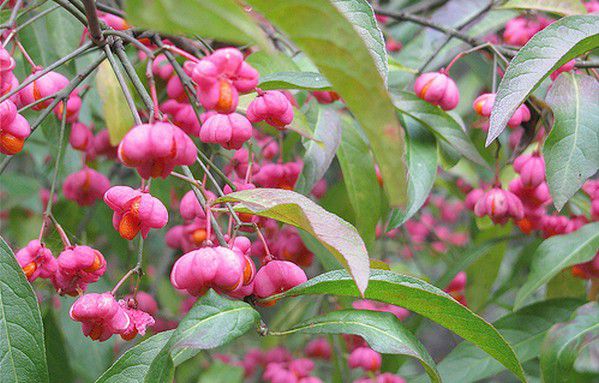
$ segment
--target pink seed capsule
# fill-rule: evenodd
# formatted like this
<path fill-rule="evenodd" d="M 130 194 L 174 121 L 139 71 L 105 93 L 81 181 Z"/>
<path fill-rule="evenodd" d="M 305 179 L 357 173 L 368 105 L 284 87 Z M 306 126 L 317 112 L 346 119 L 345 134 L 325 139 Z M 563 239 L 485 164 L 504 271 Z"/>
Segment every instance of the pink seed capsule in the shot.
<path fill-rule="evenodd" d="M 247 118 L 237 113 L 229 114 L 217 114 L 210 117 L 203 123 L 200 133 L 200 141 L 207 143 L 217 143 L 227 149 L 240 149 L 244 143 L 251 138 L 253 129 L 251 124 Z"/>
<path fill-rule="evenodd" d="M 379 370 L 381 366 L 382 362 L 382 358 L 380 354 L 368 347 L 359 347 L 352 351 L 349 357 L 348 361 L 350 368 L 361 368 L 366 371 L 370 371 L 375 372 Z"/>
<path fill-rule="evenodd" d="M 535 188 L 545 181 L 545 163 L 543 157 L 537 152 L 531 155 L 524 154 L 517 157 L 513 163 L 514 170 L 520 175 L 522 186 L 528 189 Z"/>
<path fill-rule="evenodd" d="M 64 89 L 69 84 L 69 80 L 61 74 L 51 71 L 29 84 L 19 91 L 19 96 L 22 104 L 27 105 L 44 98 L 52 95 Z M 41 110 L 47 107 L 53 102 L 51 98 L 32 107 L 33 110 Z M 27 80 L 35 75 L 35 72 L 26 79 Z"/>
<path fill-rule="evenodd" d="M 108 178 L 102 174 L 88 167 L 84 167 L 83 169 L 67 176 L 63 185 L 63 195 L 68 199 L 76 202 L 82 206 L 87 206 L 91 205 L 97 200 L 101 199 L 110 186 L 110 182 Z"/>
<path fill-rule="evenodd" d="M 487 118 L 491 116 L 491 114 L 496 95 L 493 93 L 485 93 L 476 98 L 473 104 L 473 108 L 477 114 Z M 522 104 L 518 108 L 514 113 L 508 122 L 508 126 L 512 128 L 516 128 L 524 122 L 530 121 L 531 116 L 530 111 L 526 105 Z"/>
<path fill-rule="evenodd" d="M 414 90 L 418 97 L 434 105 L 440 106 L 444 110 L 452 110 L 459 104 L 459 91 L 453 79 L 441 72 L 429 72 L 421 75 L 417 78 L 414 86 Z"/>
<path fill-rule="evenodd" d="M 69 142 L 74 149 L 82 151 L 87 151 L 92 145 L 93 147 L 94 139 L 93 133 L 88 126 L 80 122 L 76 122 L 71 126 L 71 130 L 69 138 Z"/>
<path fill-rule="evenodd" d="M 286 291 L 307 281 L 306 273 L 300 267 L 289 261 L 272 260 L 260 268 L 257 273 L 254 282 L 254 294 L 259 298 L 265 298 L 272 295 Z M 274 301 L 269 304 L 274 304 Z"/>
<path fill-rule="evenodd" d="M 150 195 L 149 192 L 133 189 L 127 186 L 115 186 L 107 190 L 104 196 L 104 200 L 109 207 L 114 210 L 113 219 L 113 226 L 124 239 L 132 240 L 140 231 L 143 238 L 146 238 L 151 228 L 159 229 L 165 226 L 168 221 L 168 212 L 166 208 L 160 200 Z"/>
<path fill-rule="evenodd" d="M 105 341 L 114 334 L 124 334 L 130 325 L 130 318 L 109 292 L 106 292 L 101 294 L 93 293 L 83 295 L 76 300 L 69 312 L 70 317 L 74 320 L 82 323 L 82 330 L 84 334 L 94 340 Z"/>
<path fill-rule="evenodd" d="M 264 121 L 270 125 L 275 127 L 278 129 L 282 129 L 293 121 L 293 107 L 287 98 L 282 92 L 276 91 L 266 91 L 256 97 L 249 105 L 246 114 L 248 119 L 253 123 Z"/>
<path fill-rule="evenodd" d="M 129 324 L 126 329 L 126 330 L 120 333 L 122 339 L 129 341 L 135 338 L 138 334 L 144 336 L 148 327 L 152 327 L 155 323 L 154 317 L 148 313 L 135 306 L 135 301 L 131 300 L 119 300 L 118 303 L 120 307 L 124 310 L 129 319 Z"/>
<path fill-rule="evenodd" d="M 167 122 L 157 122 L 152 124 L 144 124 L 136 126 L 127 133 L 119 145 L 118 154 L 120 160 L 125 166 L 135 167 L 143 178 L 158 177 L 166 178 L 176 166 L 185 165 L 191 165 L 196 159 L 196 148 L 192 140 L 179 128 Z"/>
<path fill-rule="evenodd" d="M 489 216 L 493 222 L 500 224 L 504 224 L 511 218 L 518 220 L 523 218 L 524 211 L 523 208 L 522 203 L 518 197 L 511 192 L 495 187 L 486 192 L 475 205 L 474 210 L 475 213 L 478 217 Z"/>
<path fill-rule="evenodd" d="M 53 256 L 52 253 L 44 244 L 37 240 L 32 240 L 23 248 L 18 251 L 15 255 L 18 262 L 26 276 L 28 281 L 32 282 L 39 277 L 44 278 L 49 278 L 56 272 L 57 266 L 56 260 Z"/>

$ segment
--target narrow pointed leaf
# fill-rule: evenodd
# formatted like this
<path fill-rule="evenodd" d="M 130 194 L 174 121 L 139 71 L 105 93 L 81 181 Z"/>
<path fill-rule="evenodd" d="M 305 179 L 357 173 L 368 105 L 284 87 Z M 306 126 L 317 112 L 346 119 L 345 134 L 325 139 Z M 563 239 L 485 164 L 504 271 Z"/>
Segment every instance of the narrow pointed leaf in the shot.
<path fill-rule="evenodd" d="M 421 123 L 429 130 L 433 133 L 438 140 L 447 144 L 457 151 L 463 156 L 474 162 L 484 166 L 488 166 L 486 162 L 479 153 L 466 133 L 461 127 L 459 123 L 450 115 L 438 107 L 418 98 L 415 94 L 407 92 L 400 92 L 393 95 L 393 102 L 398 111 L 415 119 Z"/>
<path fill-rule="evenodd" d="M 320 107 L 314 131 L 314 139 L 306 143 L 306 151 L 303 159 L 304 163 L 301 175 L 296 186 L 297 190 L 302 193 L 307 194 L 311 191 L 316 182 L 322 179 L 331 164 L 340 143 L 342 134 L 340 114 L 338 111 L 330 108 Z"/>
<path fill-rule="evenodd" d="M 407 194 L 404 132 L 396 116 L 383 78 L 377 69 L 377 65 L 367 42 L 350 21 L 330 0 L 250 0 L 245 1 L 263 15 L 283 32 L 310 58 L 339 94 L 365 131 L 384 179 L 384 187 L 392 206 L 402 206 L 405 202 Z"/>
<path fill-rule="evenodd" d="M 27 280 L 12 251 L 1 236 L 0 238 L 0 382 L 7 383 L 48 382 L 48 372 L 45 352 L 42 320 L 37 299 L 30 284 Z"/>
<path fill-rule="evenodd" d="M 224 345 L 244 334 L 253 327 L 255 327 L 260 317 L 259 313 L 248 304 L 242 301 L 235 301 L 222 297 L 210 290 L 205 296 L 198 300 L 181 322 L 168 341 L 160 351 L 152 363 L 145 379 L 145 383 L 161 383 L 167 381 L 172 381 L 175 366 L 196 355 L 200 350 L 211 349 Z"/>
<path fill-rule="evenodd" d="M 67 350 L 63 332 L 57 321 L 56 315 L 53 310 L 48 309 L 44 315 L 43 320 L 44 334 L 49 376 L 49 383 L 70 383 L 74 381 L 74 375 L 71 368 L 69 356 Z"/>
<path fill-rule="evenodd" d="M 359 131 L 359 128 L 351 118 L 346 117 L 342 119 L 343 130 L 341 143 L 337 152 L 337 157 L 342 171 L 344 182 L 352 208 L 355 214 L 355 224 L 356 228 L 368 246 L 375 240 L 376 226 L 381 216 L 381 190 L 376 175 L 374 161 L 369 148 Z"/>
<path fill-rule="evenodd" d="M 309 199 L 302 195 L 291 191 L 280 189 L 258 188 L 258 189 L 249 190 L 232 193 L 220 198 L 215 202 L 241 202 L 235 207 L 236 211 L 244 212 L 274 219 L 297 227 L 311 234 L 338 259 L 341 264 L 350 272 L 360 293 L 364 292 L 368 284 L 369 270 L 369 259 L 364 242 L 352 225 L 324 209 Z"/>
<path fill-rule="evenodd" d="M 539 288 L 550 280 L 561 271 L 568 267 L 581 263 L 589 261 L 594 257 L 599 247 L 599 222 L 595 222 L 584 226 L 573 233 L 551 237 L 542 242 L 535 252 L 533 256 L 531 267 L 531 271 L 526 282 L 520 289 L 517 294 L 514 305 L 514 309 L 521 307 L 527 298 Z"/>
<path fill-rule="evenodd" d="M 97 379 L 95 383 L 134 383 L 143 382 L 152 362 L 170 338 L 174 331 L 171 330 L 159 333 L 144 340 L 128 350 L 116 360 L 114 364 Z"/>
<path fill-rule="evenodd" d="M 367 47 L 375 62 L 378 71 L 386 84 L 388 75 L 388 57 L 383 34 L 375 17 L 374 11 L 368 1 L 364 0 L 332 0 L 332 2 L 352 24 L 353 28 L 358 32 Z"/>
<path fill-rule="evenodd" d="M 270 46 L 265 35 L 257 24 L 236 0 L 189 0 L 185 1 L 173 0 L 128 0 L 126 6 L 127 20 L 137 27 L 150 29 L 173 34 L 185 34 L 189 36 L 197 34 L 205 38 L 212 38 L 224 41 L 242 44 L 251 43 L 257 43 L 263 47 Z"/>
<path fill-rule="evenodd" d="M 599 15 L 586 15 L 565 17 L 553 23 L 532 37 L 529 41 L 517 54 L 512 60 L 505 73 L 498 89 L 490 120 L 490 125 L 486 144 L 488 145 L 501 134 L 513 114 L 535 88 L 555 70 L 577 56 L 599 46 Z"/>
<path fill-rule="evenodd" d="M 426 131 L 422 124 L 413 119 L 405 118 L 407 129 L 408 176 L 408 203 L 405 210 L 398 209 L 393 212 L 387 228 L 388 230 L 393 229 L 402 225 L 414 215 L 423 205 L 427 199 L 433 186 L 437 173 L 437 167 L 438 161 L 436 141 L 432 135 Z"/>
<path fill-rule="evenodd" d="M 515 312 L 507 314 L 493 323 L 494 327 L 500 332 L 513 347 L 521 363 L 524 363 L 539 356 L 544 336 L 553 324 L 567 320 L 575 308 L 583 302 L 573 299 L 552 299 L 527 306 Z M 437 366 L 443 382 L 453 382 L 468 383 L 477 382 L 495 375 L 505 370 L 505 367 L 469 342 L 461 342 Z M 424 375 L 413 383 L 425 383 L 427 379 Z"/>
<path fill-rule="evenodd" d="M 587 12 L 581 1 L 577 0 L 510 0 L 501 7 L 505 8 L 524 9 L 535 10 L 559 14 L 566 16 L 588 13 Z"/>
<path fill-rule="evenodd" d="M 392 314 L 388 313 L 364 310 L 349 310 L 332 311 L 325 315 L 310 319 L 294 326 L 287 330 L 275 334 L 278 335 L 286 335 L 296 333 L 321 334 L 351 334 L 358 335 L 363 338 L 373 350 L 381 353 L 406 355 L 417 359 L 423 366 L 433 382 L 441 382 L 433 360 L 419 340 Z"/>
<path fill-rule="evenodd" d="M 596 302 L 591 302 L 578 309 L 571 320 L 567 322 L 557 324 L 551 328 L 544 340 L 541 350 L 540 359 L 540 366 L 543 382 L 548 383 L 564 383 L 577 381 L 575 374 L 574 365 L 577 358 L 583 347 L 593 340 L 596 341 L 599 337 L 599 304 Z"/>
<path fill-rule="evenodd" d="M 597 127 L 599 123 L 599 84 L 595 78 L 589 76 L 569 73 L 563 73 L 554 82 L 547 96 L 547 103 L 551 106 L 554 116 L 554 124 L 544 144 L 543 151 L 546 166 L 547 182 L 555 205 L 558 210 L 571 198 L 587 179 L 599 170 L 599 131 Z"/>
<path fill-rule="evenodd" d="M 368 299 L 394 304 L 415 312 L 432 320 L 452 331 L 463 338 L 475 344 L 505 366 L 523 381 L 525 381 L 524 372 L 514 352 L 511 347 L 492 325 L 466 307 L 454 300 L 451 296 L 439 289 L 423 281 L 413 277 L 382 270 L 373 270 L 365 296 Z M 318 276 L 284 293 L 275 295 L 265 300 L 271 300 L 300 295 L 312 294 L 331 294 L 335 295 L 359 297 L 359 293 L 348 274 L 342 270 L 336 270 Z"/>
<path fill-rule="evenodd" d="M 325 77 L 319 73 L 313 72 L 276 72 L 261 77 L 260 80 L 259 87 L 264 90 L 277 89 L 293 89 L 316 90 L 331 90 L 331 85 Z"/>

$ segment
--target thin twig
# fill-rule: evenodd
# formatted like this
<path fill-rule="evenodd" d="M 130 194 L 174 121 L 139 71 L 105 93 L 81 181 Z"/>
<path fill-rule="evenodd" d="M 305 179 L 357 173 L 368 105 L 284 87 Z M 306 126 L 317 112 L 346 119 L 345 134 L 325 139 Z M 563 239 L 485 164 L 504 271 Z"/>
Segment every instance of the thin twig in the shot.
<path fill-rule="evenodd" d="M 211 215 L 211 221 L 213 228 L 213 230 L 216 236 L 218 241 L 221 246 L 228 246 L 218 223 L 213 215 Z M 191 187 L 198 201 L 204 210 L 207 211 L 207 203 L 206 199 L 198 187 L 192 185 Z M 195 179 L 192 172 L 188 166 L 182 166 L 184 173 L 188 178 Z"/>
<path fill-rule="evenodd" d="M 109 44 L 105 44 L 103 48 L 110 63 L 117 79 L 120 85 L 127 103 L 132 114 L 136 125 L 141 125 L 142 121 L 132 96 L 126 82 L 120 69 L 115 59 Z"/>
<path fill-rule="evenodd" d="M 154 108 L 152 99 L 150 95 L 142 83 L 135 70 L 126 53 L 123 45 L 121 40 L 117 38 L 113 45 L 115 52 L 129 77 L 145 105 L 151 116 L 154 112 Z"/>
<path fill-rule="evenodd" d="M 87 21 L 88 28 L 92 41 L 97 45 L 102 45 L 105 41 L 105 40 L 100 27 L 100 23 L 97 14 L 96 4 L 95 0 L 83 0 L 83 4 L 85 8 L 85 13 Z"/>

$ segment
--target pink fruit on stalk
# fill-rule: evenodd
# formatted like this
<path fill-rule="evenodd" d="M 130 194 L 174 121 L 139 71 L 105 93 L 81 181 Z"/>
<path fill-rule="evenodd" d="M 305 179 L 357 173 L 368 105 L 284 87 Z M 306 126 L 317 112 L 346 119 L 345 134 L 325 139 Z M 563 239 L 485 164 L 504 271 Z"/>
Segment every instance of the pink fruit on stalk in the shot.
<path fill-rule="evenodd" d="M 359 347 L 352 351 L 349 357 L 348 361 L 350 368 L 361 368 L 366 371 L 377 372 L 380 368 L 382 363 L 382 359 L 380 354 L 368 347 Z"/>
<path fill-rule="evenodd" d="M 545 163 L 543 158 L 537 151 L 531 155 L 525 154 L 518 156 L 513 163 L 514 170 L 520 175 L 522 186 L 528 189 L 535 188 L 545 181 Z"/>
<path fill-rule="evenodd" d="M 89 283 L 97 282 L 99 278 L 103 275 L 106 269 L 106 262 L 104 256 L 98 251 L 88 246 L 72 246 L 63 250 L 57 259 L 57 271 L 51 278 L 52 283 L 59 294 L 63 295 L 65 294 L 73 296 L 78 295 L 80 291 L 84 291 Z"/>
<path fill-rule="evenodd" d="M 341 99 L 341 98 L 338 93 L 337 93 L 333 91 L 313 91 L 312 94 L 320 104 L 329 104 Z"/>
<path fill-rule="evenodd" d="M 247 118 L 237 113 L 229 114 L 216 114 L 208 118 L 202 125 L 200 133 L 200 141 L 207 143 L 217 143 L 227 149 L 240 149 L 244 143 L 252 137 L 252 126 Z"/>
<path fill-rule="evenodd" d="M 97 11 L 98 18 L 108 25 L 110 28 L 121 31 L 124 30 L 131 28 L 126 21 L 126 20 L 118 16 L 108 13 Z"/>
<path fill-rule="evenodd" d="M 332 348 L 329 342 L 324 338 L 316 338 L 308 343 L 304 349 L 304 354 L 309 357 L 313 358 L 317 358 L 326 360 L 330 359 L 332 352 Z"/>
<path fill-rule="evenodd" d="M 268 163 L 262 166 L 259 172 L 253 177 L 254 183 L 262 187 L 279 188 L 287 190 L 293 190 L 303 166 L 302 161 L 295 161 L 281 164 L 279 163 Z"/>
<path fill-rule="evenodd" d="M 191 68 L 191 76 L 198 86 L 200 93 L 200 102 L 207 109 L 216 111 L 220 113 L 233 113 L 237 107 L 239 93 L 246 93 L 254 89 L 258 83 L 259 75 L 257 71 L 244 61 L 243 55 L 237 48 L 222 48 L 216 50 L 210 55 L 204 58 L 198 63 Z"/>
<path fill-rule="evenodd" d="M 300 358 L 291 361 L 288 366 L 289 369 L 296 377 L 301 378 L 307 377 L 314 369 L 314 363 L 312 360 L 305 358 Z"/>
<path fill-rule="evenodd" d="M 93 293 L 83 295 L 77 299 L 70 309 L 69 314 L 72 319 L 82 323 L 82 330 L 84 334 L 94 340 L 105 341 L 114 334 L 122 334 L 127 330 L 130 325 L 130 318 L 109 291 L 101 294 Z"/>
<path fill-rule="evenodd" d="M 595 0 L 590 0 L 592 1 L 587 1 L 584 5 L 588 13 L 595 13 L 599 12 L 599 1 Z"/>
<path fill-rule="evenodd" d="M 254 282 L 254 294 L 259 298 L 265 298 L 275 294 L 284 292 L 307 281 L 306 273 L 298 266 L 291 262 L 287 261 L 274 260 L 269 262 L 260 268 L 257 273 Z M 271 305 L 276 303 L 274 300 L 266 304 Z"/>
<path fill-rule="evenodd" d="M 176 261 L 171 272 L 170 280 L 172 284 L 176 289 L 183 290 L 187 290 L 189 294 L 196 296 L 204 294 L 209 288 L 213 288 L 218 291 L 223 292 L 228 292 L 233 291 L 243 285 L 244 275 L 244 265 L 241 258 L 234 252 L 227 248 L 219 246 L 214 248 L 206 247 L 185 254 Z"/>
<path fill-rule="evenodd" d="M 560 67 L 552 73 L 551 73 L 550 77 L 552 80 L 556 80 L 557 78 L 561 73 L 568 72 L 572 71 L 575 67 L 576 63 L 574 59 L 568 62 Z"/>
<path fill-rule="evenodd" d="M 159 229 L 165 226 L 168 221 L 168 212 L 166 208 L 160 200 L 150 195 L 149 192 L 133 189 L 127 186 L 115 186 L 107 190 L 104 196 L 104 200 L 109 207 L 114 210 L 113 219 L 113 226 L 124 239 L 131 240 L 140 232 L 143 238 L 146 238 L 151 228 Z"/>
<path fill-rule="evenodd" d="M 39 277 L 44 278 L 50 278 L 55 272 L 57 268 L 56 260 L 53 256 L 51 251 L 42 243 L 38 240 L 32 240 L 23 248 L 18 251 L 15 255 L 18 262 L 26 276 L 28 281 L 32 282 Z"/>
<path fill-rule="evenodd" d="M 144 336 L 147 328 L 152 327 L 155 323 L 154 317 L 148 313 L 138 308 L 134 307 L 134 301 L 128 300 L 119 300 L 118 303 L 129 318 L 129 324 L 126 329 L 126 330 L 120 333 L 122 339 L 128 341 L 134 339 L 138 334 Z"/>
<path fill-rule="evenodd" d="M 157 122 L 152 124 L 144 124 L 136 126 L 125 135 L 118 148 L 118 155 L 121 162 L 127 167 L 135 167 L 143 178 L 158 177 L 166 178 L 176 166 L 185 165 L 191 165 L 196 159 L 196 148 L 192 140 L 179 128 L 167 122 Z"/>
<path fill-rule="evenodd" d="M 250 154 L 248 150 L 244 148 L 240 148 L 240 149 L 236 151 L 231 159 L 229 164 L 225 167 L 225 171 L 228 173 L 234 172 L 240 178 L 244 179 L 248 170 L 249 162 L 249 158 Z M 252 174 L 256 174 L 260 170 L 260 166 L 254 163 L 251 170 Z"/>
<path fill-rule="evenodd" d="M 81 151 L 87 151 L 94 143 L 94 136 L 92 130 L 86 125 L 80 122 L 76 122 L 71 126 L 71 130 L 69 138 L 69 142 L 74 149 Z"/>
<path fill-rule="evenodd" d="M 508 187 L 509 191 L 516 195 L 521 201 L 525 205 L 530 208 L 537 208 L 551 202 L 551 197 L 548 186 L 546 182 L 542 182 L 534 188 L 528 188 L 523 185 L 522 177 L 518 177 L 510 182 Z"/>
<path fill-rule="evenodd" d="M 476 98 L 473 104 L 473 108 L 476 112 L 478 114 L 484 117 L 490 117 L 493 106 L 496 96 L 494 93 L 485 93 Z M 530 111 L 526 105 L 522 104 L 514 113 L 508 122 L 508 126 L 515 128 L 519 126 L 524 122 L 530 121 L 531 116 Z"/>
<path fill-rule="evenodd" d="M 475 205 L 474 210 L 475 213 L 478 217 L 489 216 L 494 223 L 500 224 L 504 224 L 511 218 L 518 220 L 522 218 L 524 213 L 522 203 L 518 197 L 512 193 L 495 186 L 484 194 Z"/>
<path fill-rule="evenodd" d="M 179 210 L 181 215 L 184 220 L 191 220 L 195 218 L 205 219 L 206 215 L 197 198 L 194 191 L 190 190 L 183 196 L 180 202 L 179 206 Z M 208 201 L 216 200 L 216 195 L 210 191 L 206 189 L 206 197 Z"/>
<path fill-rule="evenodd" d="M 583 279 L 590 279 L 599 278 L 599 251 L 591 261 L 579 264 L 573 266 L 572 270 L 572 274 L 576 277 Z"/>
<path fill-rule="evenodd" d="M 263 121 L 278 129 L 282 129 L 292 122 L 294 114 L 292 105 L 286 96 L 282 92 L 276 91 L 266 91 L 256 97 L 250 104 L 247 109 L 246 115 L 250 122 L 255 123 Z"/>
<path fill-rule="evenodd" d="M 454 80 L 441 71 L 442 72 L 430 72 L 420 75 L 417 79 L 414 86 L 414 91 L 418 97 L 434 105 L 440 106 L 444 110 L 452 110 L 459 104 L 459 91 Z"/>
<path fill-rule="evenodd" d="M 98 155 L 104 155 L 109 158 L 117 158 L 117 146 L 113 146 L 110 141 L 109 133 L 107 129 L 103 129 L 94 136 L 93 149 L 94 153 Z"/>
<path fill-rule="evenodd" d="M 69 80 L 64 76 L 56 72 L 50 71 L 26 86 L 18 92 L 22 104 L 26 105 L 31 104 L 39 100 L 52 95 L 64 89 L 69 84 Z M 33 110 L 41 110 L 47 107 L 52 103 L 52 99 L 48 99 L 32 107 Z M 26 81 L 36 75 L 35 71 L 33 74 L 26 78 Z"/>
<path fill-rule="evenodd" d="M 91 205 L 97 200 L 101 199 L 105 192 L 110 186 L 110 182 L 108 178 L 102 174 L 88 167 L 84 167 L 83 169 L 67 176 L 63 185 L 63 193 L 66 198 L 74 201 L 83 206 L 87 206 Z"/>
<path fill-rule="evenodd" d="M 153 74 L 165 80 L 172 76 L 174 69 L 164 54 L 157 55 L 152 64 L 152 70 Z"/>
<path fill-rule="evenodd" d="M 183 103 L 179 105 L 179 109 L 174 115 L 173 122 L 186 133 L 198 137 L 200 133 L 201 125 L 197 117 L 193 108 L 189 103 Z"/>
<path fill-rule="evenodd" d="M 536 20 L 531 20 L 521 16 L 508 21 L 506 24 L 503 36 L 504 41 L 509 45 L 522 46 L 526 44 L 530 38 L 538 32 L 544 27 L 542 23 Z"/>
<path fill-rule="evenodd" d="M 180 103 L 185 103 L 190 102 L 185 91 L 184 86 L 181 81 L 179 77 L 173 74 L 167 82 L 166 87 L 167 96 L 171 99 L 175 100 Z"/>
<path fill-rule="evenodd" d="M 31 129 L 27 120 L 21 115 L 17 113 L 16 105 L 10 100 L 6 100 L 0 104 L 0 152 L 7 155 L 13 155 L 19 153 L 23 148 L 25 140 L 31 133 Z"/>
<path fill-rule="evenodd" d="M 78 94 L 78 90 L 76 88 L 70 95 L 66 103 L 66 119 L 67 123 L 73 123 L 77 121 L 79 116 L 79 112 L 82 105 L 82 100 Z M 54 109 L 53 111 L 57 118 L 61 121 L 63 115 L 65 106 L 65 102 L 61 101 Z"/>
<path fill-rule="evenodd" d="M 153 316 L 158 312 L 158 304 L 152 295 L 146 292 L 142 291 L 138 291 L 134 299 L 137 309 L 144 311 Z M 133 295 L 126 296 L 126 300 L 133 300 Z"/>

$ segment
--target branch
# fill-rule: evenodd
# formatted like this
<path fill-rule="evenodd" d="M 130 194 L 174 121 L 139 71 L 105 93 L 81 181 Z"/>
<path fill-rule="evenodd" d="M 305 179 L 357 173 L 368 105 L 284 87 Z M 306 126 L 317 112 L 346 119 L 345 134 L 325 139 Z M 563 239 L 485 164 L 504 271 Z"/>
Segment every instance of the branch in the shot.
<path fill-rule="evenodd" d="M 82 0 L 85 8 L 85 13 L 87 20 L 88 28 L 92 41 L 97 45 L 102 45 L 105 41 L 104 37 L 101 30 L 96 7 L 95 0 Z"/>
<path fill-rule="evenodd" d="M 135 103 L 126 82 L 120 69 L 115 59 L 109 44 L 105 44 L 104 47 L 104 51 L 109 62 L 120 85 L 124 95 L 127 103 L 132 114 L 136 125 L 141 125 L 142 121 L 136 108 Z"/>

